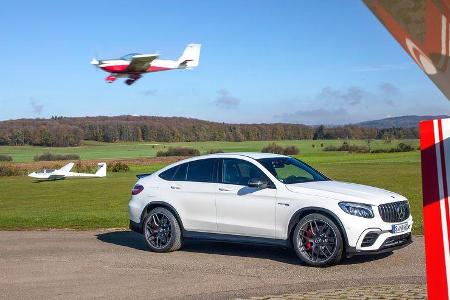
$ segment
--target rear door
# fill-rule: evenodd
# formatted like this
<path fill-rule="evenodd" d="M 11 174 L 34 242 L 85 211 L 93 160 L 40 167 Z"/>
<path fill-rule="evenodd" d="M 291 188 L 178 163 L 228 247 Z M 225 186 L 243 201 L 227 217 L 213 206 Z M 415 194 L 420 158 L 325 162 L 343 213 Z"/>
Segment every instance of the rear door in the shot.
<path fill-rule="evenodd" d="M 217 177 L 218 159 L 201 159 L 185 163 L 179 166 L 170 183 L 170 196 L 176 205 L 176 208 L 183 222 L 184 229 L 192 231 L 213 232 L 217 231 L 216 216 L 215 195 L 218 188 Z"/>
<path fill-rule="evenodd" d="M 219 233 L 270 238 L 275 238 L 275 219 L 276 191 L 275 187 L 268 177 L 257 166 L 250 162 L 245 160 L 230 158 L 222 159 L 219 177 L 221 181 L 218 185 L 218 190 L 216 198 L 217 216 L 217 224 Z M 268 188 L 260 189 L 248 186 L 248 183 L 251 178 L 258 178 L 266 180 L 270 183 Z"/>

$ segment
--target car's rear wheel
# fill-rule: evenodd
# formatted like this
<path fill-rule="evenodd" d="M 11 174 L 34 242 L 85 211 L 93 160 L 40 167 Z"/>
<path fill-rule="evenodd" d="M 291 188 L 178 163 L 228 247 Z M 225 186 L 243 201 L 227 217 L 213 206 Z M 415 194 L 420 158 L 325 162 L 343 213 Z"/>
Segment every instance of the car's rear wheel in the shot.
<path fill-rule="evenodd" d="M 181 248 L 182 242 L 181 230 L 178 222 L 174 215 L 168 210 L 162 207 L 158 207 L 151 210 L 144 219 L 144 236 L 147 244 L 152 251 L 157 252 L 168 252 L 175 251 Z"/>
<path fill-rule="evenodd" d="M 293 234 L 293 246 L 297 255 L 302 261 L 308 265 L 316 267 L 322 267 L 336 264 L 341 260 L 343 252 L 343 241 L 341 233 L 333 220 L 321 214 L 313 213 L 302 218 L 298 223 Z"/>

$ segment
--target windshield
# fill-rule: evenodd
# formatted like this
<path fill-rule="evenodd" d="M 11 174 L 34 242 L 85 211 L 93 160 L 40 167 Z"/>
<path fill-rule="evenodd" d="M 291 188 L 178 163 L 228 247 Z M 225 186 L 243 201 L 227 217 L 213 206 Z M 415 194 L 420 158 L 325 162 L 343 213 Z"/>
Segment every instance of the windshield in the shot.
<path fill-rule="evenodd" d="M 305 182 L 320 181 L 324 181 L 329 179 L 308 165 L 296 159 L 289 157 L 274 157 L 272 158 L 268 158 L 260 159 L 256 160 L 263 165 L 269 172 L 281 182 L 285 184 L 301 183 Z"/>
<path fill-rule="evenodd" d="M 134 56 L 139 55 L 139 53 L 133 53 L 125 55 L 120 58 L 122 60 L 131 61 Z"/>

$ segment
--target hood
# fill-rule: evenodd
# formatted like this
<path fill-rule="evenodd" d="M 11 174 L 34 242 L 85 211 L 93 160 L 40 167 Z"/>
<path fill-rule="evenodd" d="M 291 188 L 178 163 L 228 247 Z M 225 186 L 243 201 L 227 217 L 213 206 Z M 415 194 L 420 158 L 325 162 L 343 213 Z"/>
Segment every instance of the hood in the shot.
<path fill-rule="evenodd" d="M 286 184 L 287 189 L 292 192 L 323 197 L 330 198 L 340 201 L 356 202 L 377 205 L 385 203 L 407 200 L 406 198 L 396 193 L 382 189 L 359 184 L 327 180 L 329 181 L 320 181 L 290 184 Z"/>

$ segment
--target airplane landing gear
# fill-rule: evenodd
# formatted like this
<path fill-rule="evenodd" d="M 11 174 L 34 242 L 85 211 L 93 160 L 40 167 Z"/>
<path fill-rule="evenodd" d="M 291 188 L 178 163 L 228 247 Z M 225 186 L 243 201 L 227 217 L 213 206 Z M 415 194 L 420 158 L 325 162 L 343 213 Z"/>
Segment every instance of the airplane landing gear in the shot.
<path fill-rule="evenodd" d="M 132 84 L 137 80 L 142 77 L 140 76 L 142 75 L 136 74 L 132 75 L 130 75 L 128 79 L 124 82 L 128 85 L 131 85 Z"/>
<path fill-rule="evenodd" d="M 114 81 L 118 78 L 113 75 L 110 75 L 106 77 L 105 80 L 109 83 L 115 82 Z"/>

